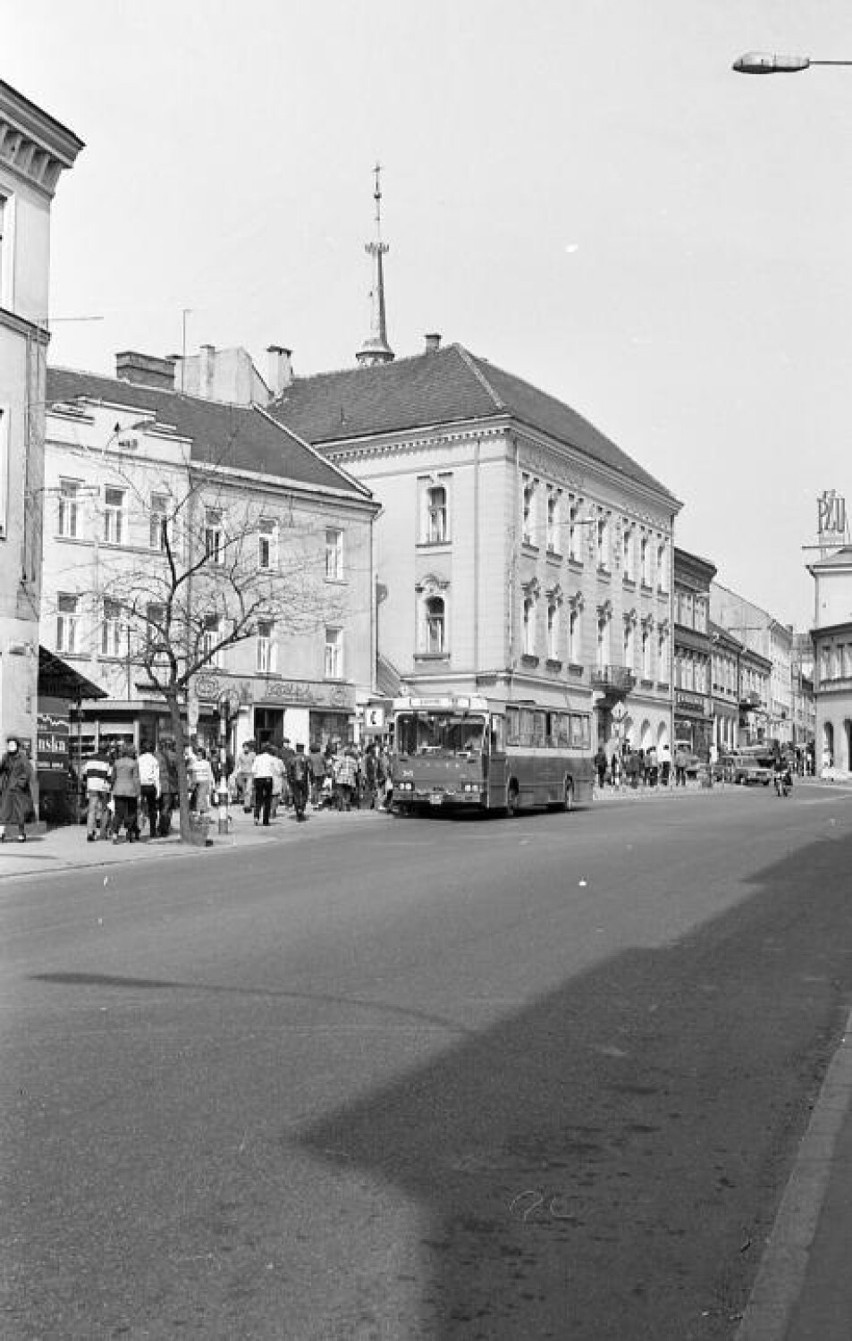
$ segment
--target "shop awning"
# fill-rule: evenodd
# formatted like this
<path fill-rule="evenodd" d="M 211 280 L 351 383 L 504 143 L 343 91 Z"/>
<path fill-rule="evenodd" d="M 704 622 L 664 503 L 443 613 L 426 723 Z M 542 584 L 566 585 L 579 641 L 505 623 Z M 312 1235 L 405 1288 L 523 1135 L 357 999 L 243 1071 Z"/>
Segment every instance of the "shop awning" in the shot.
<path fill-rule="evenodd" d="M 106 692 L 46 648 L 39 646 L 39 663 L 38 690 L 39 696 L 63 698 L 75 702 L 85 699 L 101 699 L 109 697 Z"/>

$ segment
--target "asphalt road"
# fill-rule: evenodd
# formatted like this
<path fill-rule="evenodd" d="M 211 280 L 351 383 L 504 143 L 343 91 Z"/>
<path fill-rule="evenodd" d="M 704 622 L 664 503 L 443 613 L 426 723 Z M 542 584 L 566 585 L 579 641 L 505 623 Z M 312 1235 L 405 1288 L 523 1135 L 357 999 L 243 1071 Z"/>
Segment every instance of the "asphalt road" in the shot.
<path fill-rule="evenodd" d="M 369 819 L 329 838 L 310 823 L 254 848 L 0 885 L 2 960 L 2 1337 L 7 1338 L 205 1337 L 345 1341 L 464 1338 L 682 1341 L 733 1336 L 821 1077 L 852 1002 L 852 795 L 803 787 L 785 802 L 762 790 L 599 805 L 588 811 L 487 822 Z"/>

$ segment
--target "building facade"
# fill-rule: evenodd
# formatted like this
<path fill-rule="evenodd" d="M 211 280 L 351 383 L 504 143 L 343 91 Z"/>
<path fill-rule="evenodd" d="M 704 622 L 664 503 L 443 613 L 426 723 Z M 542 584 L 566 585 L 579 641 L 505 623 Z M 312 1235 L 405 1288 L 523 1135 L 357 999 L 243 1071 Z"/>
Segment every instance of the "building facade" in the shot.
<path fill-rule="evenodd" d="M 0 80 L 0 734 L 19 734 L 35 758 L 37 734 L 37 693 L 39 666 L 39 618 L 41 587 L 41 516 L 43 479 L 44 419 L 51 205 L 61 172 L 71 168 L 83 145 L 76 135 Z"/>
<path fill-rule="evenodd" d="M 748 651 L 770 664 L 770 677 L 767 697 L 759 705 L 763 718 L 762 725 L 754 729 L 763 730 L 765 740 L 783 745 L 794 744 L 794 707 L 793 702 L 794 632 L 792 626 L 784 624 L 758 605 L 714 581 L 711 585 L 711 618 L 718 627 L 735 636 Z M 759 662 L 746 668 L 759 679 Z M 757 694 L 757 690 L 743 689 L 746 694 Z"/>
<path fill-rule="evenodd" d="M 44 522 L 44 640 L 49 648 L 108 694 L 104 701 L 84 703 L 82 752 L 103 736 L 127 740 L 157 737 L 167 726 L 167 705 L 153 689 L 152 641 L 165 638 L 168 611 L 180 633 L 180 655 L 190 660 L 215 649 L 187 687 L 181 706 L 189 727 L 208 747 L 217 744 L 224 719 L 232 750 L 245 739 L 304 742 L 351 738 L 359 704 L 370 697 L 374 664 L 372 526 L 377 508 L 365 486 L 345 475 L 257 406 L 228 404 L 174 391 L 171 361 L 126 353 L 119 356 L 120 377 L 110 378 L 60 369 L 49 369 Z"/>
<path fill-rule="evenodd" d="M 715 565 L 676 546 L 674 553 L 674 712 L 675 740 L 707 762 L 715 736 L 713 715 L 711 662 L 712 646 L 709 621 L 709 588 L 716 571 Z"/>
<path fill-rule="evenodd" d="M 852 771 L 852 546 L 845 544 L 826 552 L 807 567 L 814 580 L 815 602 L 814 625 L 811 634 L 814 655 L 813 664 L 815 708 L 815 764 L 818 771 L 849 775 Z"/>
<path fill-rule="evenodd" d="M 362 361 L 357 369 L 291 380 L 270 408 L 274 415 L 368 487 L 383 507 L 376 528 L 379 677 L 385 689 L 417 693 L 484 692 L 502 701 L 532 700 L 546 707 L 594 711 L 599 742 L 608 743 L 619 737 L 645 747 L 671 741 L 673 522 L 680 505 L 668 490 L 570 407 L 457 345 L 443 348 L 434 334 L 421 355 L 401 360 Z"/>

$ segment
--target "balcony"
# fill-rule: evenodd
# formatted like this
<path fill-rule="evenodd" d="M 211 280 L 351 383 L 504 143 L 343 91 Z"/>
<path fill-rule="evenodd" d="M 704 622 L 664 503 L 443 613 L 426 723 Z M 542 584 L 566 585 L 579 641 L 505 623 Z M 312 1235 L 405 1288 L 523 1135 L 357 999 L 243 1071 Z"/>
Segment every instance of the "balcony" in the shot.
<path fill-rule="evenodd" d="M 591 672 L 591 685 L 593 689 L 603 694 L 605 698 L 616 700 L 624 697 L 635 687 L 636 677 L 628 667 L 619 665 L 605 665 L 593 668 Z"/>

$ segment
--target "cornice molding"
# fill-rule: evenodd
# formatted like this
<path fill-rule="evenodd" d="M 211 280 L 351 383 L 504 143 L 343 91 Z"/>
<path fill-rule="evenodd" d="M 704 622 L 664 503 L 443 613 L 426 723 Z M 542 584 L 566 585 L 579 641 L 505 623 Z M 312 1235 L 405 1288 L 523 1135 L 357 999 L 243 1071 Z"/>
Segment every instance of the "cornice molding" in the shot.
<path fill-rule="evenodd" d="M 0 165 L 19 176 L 43 194 L 50 196 L 54 194 L 61 170 L 71 168 L 84 144 L 76 135 L 4 82 L 0 80 Z"/>

